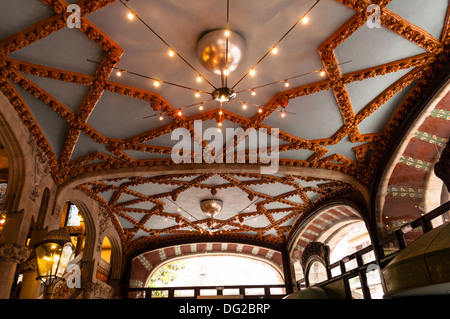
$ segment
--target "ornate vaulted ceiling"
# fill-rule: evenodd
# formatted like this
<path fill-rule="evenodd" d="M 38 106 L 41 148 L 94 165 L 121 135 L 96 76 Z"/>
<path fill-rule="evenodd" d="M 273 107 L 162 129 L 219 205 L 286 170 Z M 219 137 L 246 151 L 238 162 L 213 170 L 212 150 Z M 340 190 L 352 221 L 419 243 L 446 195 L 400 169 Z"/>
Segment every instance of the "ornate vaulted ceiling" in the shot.
<path fill-rule="evenodd" d="M 228 77 L 229 83 L 236 83 L 237 98 L 223 104 L 220 115 L 220 103 L 211 100 L 211 87 L 207 81 L 196 82 L 197 70 L 215 87 L 220 87 L 220 77 L 203 68 L 197 56 L 196 43 L 206 31 L 226 28 L 227 14 L 226 1 L 83 0 L 67 2 L 63 0 L 0 0 L 0 87 L 47 156 L 55 180 L 60 184 L 85 176 L 90 177 L 76 186 L 105 207 L 123 240 L 124 248 L 130 250 L 148 243 L 189 236 L 242 236 L 276 244 L 284 244 L 297 224 L 321 202 L 369 185 L 388 144 L 415 101 L 447 62 L 450 35 L 448 0 L 380 0 L 263 1 L 259 0 L 230 1 L 229 28 L 245 38 L 246 52 L 240 65 Z M 222 128 L 279 128 L 279 174 L 258 174 L 253 168 L 260 164 L 227 164 L 227 171 L 220 171 L 216 164 L 205 170 L 204 164 L 175 164 L 171 158 L 171 151 L 178 141 L 171 140 L 171 132 L 182 127 L 194 132 L 194 120 L 202 120 L 203 130 L 222 124 Z M 216 232 L 210 232 L 209 218 L 200 211 L 200 200 L 213 197 L 224 201 L 223 211 L 216 217 Z M 239 79 L 316 3 L 308 15 L 308 24 L 298 23 L 277 46 L 278 55 L 269 54 L 258 64 L 256 76 Z M 81 28 L 68 28 L 66 7 L 70 2 L 81 6 Z M 368 7 L 373 2 L 380 6 L 380 28 L 372 28 L 366 23 L 372 14 Z M 167 83 L 175 83 L 201 91 L 200 97 L 195 97 L 193 91 Z M 183 57 L 169 57 L 167 43 Z M 143 20 L 127 18 L 128 6 Z M 158 88 L 150 78 L 164 80 Z M 290 85 L 287 89 L 282 81 L 288 78 Z M 248 109 L 242 109 L 242 100 L 248 104 Z M 204 100 L 203 111 L 197 107 Z"/>

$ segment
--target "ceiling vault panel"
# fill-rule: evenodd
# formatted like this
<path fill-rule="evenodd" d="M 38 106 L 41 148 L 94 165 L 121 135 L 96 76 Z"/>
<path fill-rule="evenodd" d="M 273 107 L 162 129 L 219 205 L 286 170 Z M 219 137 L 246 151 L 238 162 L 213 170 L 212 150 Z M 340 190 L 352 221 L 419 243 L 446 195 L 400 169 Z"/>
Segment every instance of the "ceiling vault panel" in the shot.
<path fill-rule="evenodd" d="M 79 183 L 76 187 L 90 196 L 108 211 L 127 251 L 137 249 L 145 244 L 189 236 L 245 237 L 282 245 L 313 208 L 327 200 L 356 190 L 355 185 L 325 176 L 244 173 L 238 167 L 263 167 L 263 161 L 251 162 L 257 151 L 271 151 L 270 144 L 251 149 L 246 135 L 220 141 L 220 148 L 206 154 L 189 151 L 188 158 L 194 163 L 190 171 L 176 174 L 177 164 L 171 156 L 177 142 L 172 135 L 180 128 L 186 129 L 191 139 L 184 144 L 211 151 L 213 142 L 203 133 L 208 129 L 235 129 L 264 131 L 264 138 L 280 143 L 276 153 L 281 167 L 314 169 L 346 174 L 368 188 L 391 139 L 417 99 L 448 61 L 450 38 L 450 10 L 446 10 L 445 19 L 423 16 L 421 0 L 415 0 L 409 9 L 401 9 L 401 0 L 312 0 L 302 4 L 286 1 L 266 1 L 273 11 L 260 16 L 255 7 L 264 7 L 260 0 L 251 0 L 245 4 L 230 1 L 229 26 L 248 41 L 241 63 L 228 77 L 213 74 L 202 65 L 195 48 L 200 37 L 213 28 L 226 28 L 225 4 L 217 12 L 209 11 L 210 18 L 190 23 L 189 18 L 217 5 L 217 0 L 207 0 L 201 8 L 196 1 L 150 1 L 80 0 L 73 3 L 81 7 L 81 28 L 68 29 L 66 22 L 70 15 L 65 0 L 43 0 L 35 6 L 47 6 L 36 11 L 19 33 L 9 34 L 19 26 L 7 19 L 0 34 L 9 35 L 0 41 L 0 88 L 46 155 L 55 181 L 61 184 L 89 174 L 99 176 L 93 181 Z M 244 163 L 237 164 L 235 172 L 195 171 L 195 163 L 204 164 L 222 151 L 224 161 L 227 152 L 244 148 Z M 107 179 L 100 172 L 151 167 L 167 166 L 171 174 Z M 233 82 L 242 75 L 236 94 L 229 102 L 216 102 L 208 90 L 222 80 Z M 201 211 L 199 202 L 207 197 L 224 200 L 223 211 L 212 221 Z M 0 0 L 2 5 L 0 17 L 15 12 L 27 12 L 23 2 L 12 3 Z M 66 64 L 64 48 L 79 42 L 76 62 Z M 369 8 L 376 3 L 380 13 L 380 28 L 370 28 L 368 22 L 373 17 Z M 288 25 L 306 14 L 310 21 L 301 19 L 286 33 L 281 46 L 273 41 L 288 30 Z M 379 51 L 371 52 L 366 45 L 371 38 L 380 41 Z M 442 0 L 425 4 L 433 12 L 441 12 Z M 179 30 L 167 16 L 179 19 L 188 30 Z M 128 7 L 143 20 L 127 18 Z M 342 14 L 338 17 L 329 17 L 337 8 Z M 411 49 L 399 50 L 401 40 Z M 256 66 L 256 76 L 250 76 L 251 65 Z M 59 39 L 65 34 L 69 35 L 63 45 Z M 47 57 L 44 53 L 50 47 L 53 53 Z M 273 54 L 274 42 L 280 52 Z M 173 49 L 171 58 L 165 46 Z M 407 19 L 420 22 L 421 28 Z M 204 126 L 198 132 L 198 120 Z M 201 98 L 193 97 L 197 90 Z M 292 72 L 303 73 L 295 77 Z"/>

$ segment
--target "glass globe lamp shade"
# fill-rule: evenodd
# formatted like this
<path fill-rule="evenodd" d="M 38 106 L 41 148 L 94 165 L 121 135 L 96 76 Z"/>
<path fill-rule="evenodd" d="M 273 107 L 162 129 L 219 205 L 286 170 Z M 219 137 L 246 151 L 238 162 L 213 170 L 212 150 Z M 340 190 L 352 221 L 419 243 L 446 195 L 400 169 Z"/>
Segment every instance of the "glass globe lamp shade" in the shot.
<path fill-rule="evenodd" d="M 38 276 L 45 283 L 49 285 L 53 284 L 55 281 L 63 276 L 66 269 L 73 256 L 75 248 L 71 242 L 69 234 L 60 228 L 59 230 L 50 231 L 40 242 L 35 245 L 36 256 Z"/>

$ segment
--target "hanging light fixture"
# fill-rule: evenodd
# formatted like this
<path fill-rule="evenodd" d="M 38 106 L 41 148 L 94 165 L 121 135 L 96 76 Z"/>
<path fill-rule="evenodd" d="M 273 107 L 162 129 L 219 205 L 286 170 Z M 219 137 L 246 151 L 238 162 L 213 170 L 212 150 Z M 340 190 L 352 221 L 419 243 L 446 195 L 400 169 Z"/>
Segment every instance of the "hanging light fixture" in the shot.
<path fill-rule="evenodd" d="M 57 229 L 47 233 L 41 241 L 35 244 L 36 260 L 37 265 L 38 279 L 40 279 L 44 282 L 46 291 L 44 293 L 44 297 L 50 299 L 52 298 L 52 289 L 55 282 L 62 278 L 69 263 L 74 255 L 75 248 L 71 241 L 70 235 L 63 229 Z"/>

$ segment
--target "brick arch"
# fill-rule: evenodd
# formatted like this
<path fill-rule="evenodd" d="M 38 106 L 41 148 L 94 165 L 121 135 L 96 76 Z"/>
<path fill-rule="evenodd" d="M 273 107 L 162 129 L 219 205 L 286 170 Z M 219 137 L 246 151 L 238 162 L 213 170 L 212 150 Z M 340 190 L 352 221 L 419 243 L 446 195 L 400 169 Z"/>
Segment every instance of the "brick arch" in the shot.
<path fill-rule="evenodd" d="M 283 269 L 282 256 L 281 252 L 269 248 L 243 243 L 208 242 L 198 243 L 182 244 L 164 247 L 145 252 L 135 257 L 131 262 L 131 271 L 129 287 L 134 288 L 143 287 L 151 274 L 156 268 L 172 259 L 183 257 L 191 257 L 204 255 L 205 253 L 216 254 L 232 255 L 244 257 L 256 258 L 269 264 L 275 267 L 283 277 Z"/>
<path fill-rule="evenodd" d="M 436 195 L 436 192 L 431 192 L 432 188 L 440 186 L 437 195 L 440 196 L 442 182 L 434 176 L 434 165 L 448 142 L 450 135 L 450 84 L 446 84 L 442 91 L 438 94 L 427 104 L 423 106 L 423 110 L 418 118 L 411 125 L 388 162 L 377 191 L 377 199 L 375 205 L 375 210 L 378 228 L 378 232 L 382 235 L 391 233 L 406 223 L 418 218 L 440 204 L 440 198 L 430 205 L 431 197 Z"/>
<path fill-rule="evenodd" d="M 364 220 L 356 208 L 349 205 L 336 203 L 336 204 L 327 205 L 319 209 L 314 213 L 297 229 L 296 234 L 291 242 L 289 253 L 291 263 L 300 260 L 305 249 L 309 243 L 314 242 L 329 230 L 339 224 L 343 227 L 356 221 L 362 221 Z"/>

